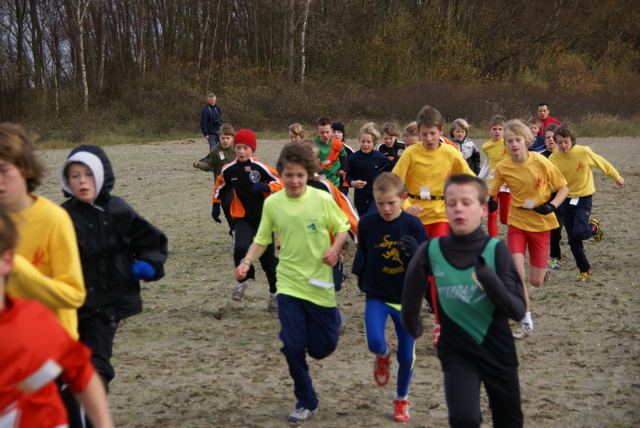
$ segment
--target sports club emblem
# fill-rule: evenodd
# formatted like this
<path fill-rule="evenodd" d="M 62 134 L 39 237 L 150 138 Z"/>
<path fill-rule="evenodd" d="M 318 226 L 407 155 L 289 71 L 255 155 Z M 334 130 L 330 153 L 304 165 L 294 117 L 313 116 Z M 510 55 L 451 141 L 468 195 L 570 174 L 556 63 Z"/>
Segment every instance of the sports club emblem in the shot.
<path fill-rule="evenodd" d="M 255 170 L 251 170 L 251 171 L 249 174 L 249 178 L 252 183 L 257 183 L 261 181 L 261 176 L 260 172 Z"/>

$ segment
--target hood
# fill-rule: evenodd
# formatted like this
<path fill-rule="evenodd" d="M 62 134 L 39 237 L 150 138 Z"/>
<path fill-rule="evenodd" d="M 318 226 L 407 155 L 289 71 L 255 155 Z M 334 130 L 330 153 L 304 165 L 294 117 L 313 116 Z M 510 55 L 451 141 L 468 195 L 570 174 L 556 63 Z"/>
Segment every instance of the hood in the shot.
<path fill-rule="evenodd" d="M 110 161 L 102 148 L 92 145 L 82 145 L 73 149 L 66 160 L 63 163 L 60 169 L 60 182 L 63 190 L 63 194 L 67 197 L 72 197 L 72 192 L 67 178 L 65 175 L 65 170 L 70 163 L 81 163 L 87 166 L 92 172 L 94 177 L 96 188 L 96 199 L 103 197 L 108 199 L 109 195 L 115 184 L 115 179 Z"/>

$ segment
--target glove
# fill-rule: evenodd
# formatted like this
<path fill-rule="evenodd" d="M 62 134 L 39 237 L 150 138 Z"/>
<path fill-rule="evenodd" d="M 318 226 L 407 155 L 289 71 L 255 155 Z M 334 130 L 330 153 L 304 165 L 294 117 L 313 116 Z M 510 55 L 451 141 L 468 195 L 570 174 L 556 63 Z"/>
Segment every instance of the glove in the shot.
<path fill-rule="evenodd" d="M 133 279 L 137 282 L 141 280 L 149 280 L 155 276 L 155 271 L 153 267 L 148 262 L 144 261 L 136 261 L 132 266 L 132 271 Z"/>
<path fill-rule="evenodd" d="M 491 213 L 496 212 L 498 208 L 498 205 L 497 201 L 494 200 L 492 196 L 491 196 L 488 201 L 488 212 Z"/>
<path fill-rule="evenodd" d="M 409 235 L 405 235 L 401 237 L 402 242 L 399 246 L 399 250 L 401 254 L 406 260 L 411 259 L 417 250 L 419 245 L 416 239 Z"/>
<path fill-rule="evenodd" d="M 533 208 L 533 212 L 534 211 L 542 215 L 546 215 L 550 214 L 554 212 L 556 208 L 554 205 L 550 203 L 546 203 Z"/>
<path fill-rule="evenodd" d="M 270 193 L 271 189 L 266 183 L 262 182 L 256 182 L 258 183 L 254 183 L 251 187 L 251 190 L 257 193 L 262 192 L 266 192 Z"/>
<path fill-rule="evenodd" d="M 211 214 L 214 221 L 218 222 L 216 223 L 221 223 L 220 216 L 220 203 L 213 203 L 212 208 Z"/>

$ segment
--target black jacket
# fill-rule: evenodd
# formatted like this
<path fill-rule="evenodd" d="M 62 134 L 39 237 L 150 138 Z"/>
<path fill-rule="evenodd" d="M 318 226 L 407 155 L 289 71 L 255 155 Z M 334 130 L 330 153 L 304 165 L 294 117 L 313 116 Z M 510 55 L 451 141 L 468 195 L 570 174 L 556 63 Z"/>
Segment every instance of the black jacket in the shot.
<path fill-rule="evenodd" d="M 61 168 L 61 180 L 64 194 L 71 199 L 62 204 L 71 217 L 76 231 L 87 294 L 84 305 L 77 311 L 80 319 L 92 316 L 107 307 L 114 308 L 120 320 L 142 312 L 142 305 L 139 282 L 133 281 L 132 266 L 136 261 L 145 261 L 154 267 L 155 275 L 148 281 L 156 281 L 164 276 L 164 265 L 168 253 L 166 236 L 143 218 L 123 200 L 110 194 L 115 182 L 113 171 L 105 152 L 97 146 L 83 145 L 74 149 Z M 101 180 L 98 178 L 100 172 L 95 163 L 95 155 L 101 161 L 103 168 L 103 180 L 101 188 L 96 190 L 97 196 L 92 204 L 82 202 L 72 196 L 68 181 L 64 174 L 64 170 L 69 163 L 77 162 L 85 164 L 92 170 L 97 188 Z"/>

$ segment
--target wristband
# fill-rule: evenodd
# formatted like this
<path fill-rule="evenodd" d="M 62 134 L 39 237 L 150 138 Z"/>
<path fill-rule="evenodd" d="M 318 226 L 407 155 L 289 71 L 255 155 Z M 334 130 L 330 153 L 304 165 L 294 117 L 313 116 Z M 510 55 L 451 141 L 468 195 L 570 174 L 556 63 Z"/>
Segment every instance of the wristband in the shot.
<path fill-rule="evenodd" d="M 242 264 L 246 261 L 250 262 L 249 263 L 249 266 L 251 266 L 253 262 L 253 260 L 249 257 L 248 256 L 241 259 L 240 264 Z"/>

